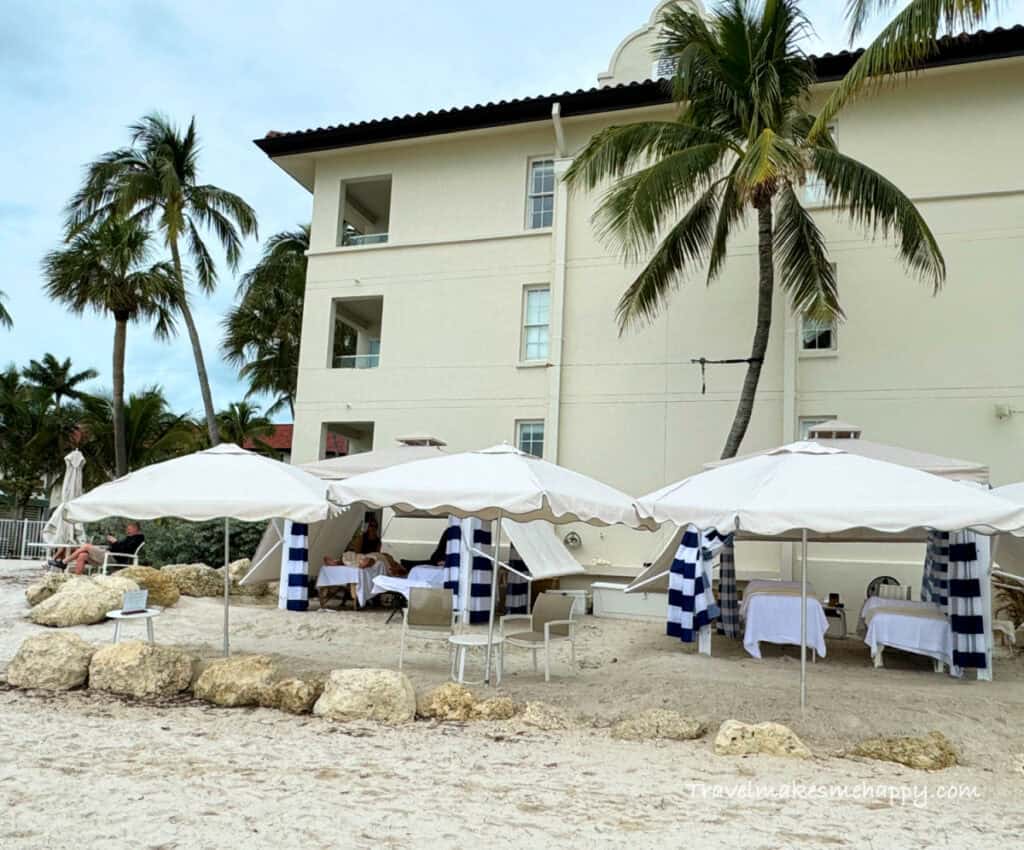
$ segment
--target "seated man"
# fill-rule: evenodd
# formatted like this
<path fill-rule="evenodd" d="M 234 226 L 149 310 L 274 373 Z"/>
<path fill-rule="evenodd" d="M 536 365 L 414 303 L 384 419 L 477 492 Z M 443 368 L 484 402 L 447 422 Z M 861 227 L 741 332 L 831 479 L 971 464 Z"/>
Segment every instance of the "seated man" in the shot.
<path fill-rule="evenodd" d="M 434 551 L 427 560 L 402 559 L 401 564 L 402 568 L 406 570 L 406 573 L 416 566 L 433 566 L 442 567 L 445 565 L 447 552 L 447 528 L 442 534 Z"/>
<path fill-rule="evenodd" d="M 125 538 L 119 539 L 112 535 L 106 537 L 109 546 L 101 547 L 90 544 L 84 544 L 69 554 L 67 558 L 68 566 L 74 563 L 75 567 L 74 572 L 79 575 L 83 573 L 87 563 L 98 565 L 102 563 L 104 553 L 109 552 L 113 554 L 134 555 L 145 539 L 137 522 L 131 521 L 126 524 Z"/>

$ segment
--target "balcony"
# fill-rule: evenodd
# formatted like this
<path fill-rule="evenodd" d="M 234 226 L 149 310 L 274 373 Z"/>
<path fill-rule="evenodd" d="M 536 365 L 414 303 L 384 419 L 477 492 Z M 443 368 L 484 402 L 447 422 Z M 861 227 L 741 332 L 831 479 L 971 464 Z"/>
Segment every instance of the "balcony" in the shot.
<path fill-rule="evenodd" d="M 391 194 L 391 176 L 383 176 L 342 181 L 341 187 L 338 229 L 338 245 L 342 247 L 361 247 L 385 244 L 389 238 Z"/>
<path fill-rule="evenodd" d="M 383 302 L 382 296 L 337 299 L 333 302 L 332 319 L 332 334 L 329 366 L 334 369 L 362 370 L 378 368 L 380 364 Z"/>
<path fill-rule="evenodd" d="M 333 364 L 333 368 L 340 369 L 368 369 L 379 367 L 380 356 L 379 352 L 370 354 L 344 355 L 335 356 Z"/>

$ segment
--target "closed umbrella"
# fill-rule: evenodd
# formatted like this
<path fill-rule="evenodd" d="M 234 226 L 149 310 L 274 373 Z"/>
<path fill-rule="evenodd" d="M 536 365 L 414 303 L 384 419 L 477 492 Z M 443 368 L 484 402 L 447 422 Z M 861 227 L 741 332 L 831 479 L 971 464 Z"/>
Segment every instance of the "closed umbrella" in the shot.
<path fill-rule="evenodd" d="M 801 595 L 801 706 L 806 700 L 806 559 L 808 532 L 823 536 L 861 529 L 896 534 L 912 529 L 934 529 L 940 531 L 971 529 L 987 534 L 1024 528 L 1024 506 L 1012 504 L 979 488 L 944 479 L 932 474 L 809 442 L 798 442 L 697 474 L 636 500 L 640 516 L 681 526 L 690 524 L 725 535 L 740 531 L 772 538 L 799 532 L 802 544 Z"/>
<path fill-rule="evenodd" d="M 76 448 L 65 457 L 65 472 L 61 488 L 61 502 L 50 518 L 42 532 L 43 539 L 48 543 L 81 543 L 86 539 L 82 524 L 68 521 L 64 518 L 63 506 L 81 495 L 83 487 L 83 468 L 85 464 L 85 456 Z"/>
<path fill-rule="evenodd" d="M 405 513 L 435 516 L 475 517 L 487 521 L 497 521 L 493 558 L 493 577 L 497 578 L 503 518 L 523 523 L 538 520 L 559 524 L 579 522 L 602 526 L 619 524 L 634 527 L 653 527 L 653 523 L 641 522 L 628 495 L 597 480 L 525 453 L 509 445 L 499 445 L 484 450 L 464 452 L 395 466 L 332 483 L 328 491 L 333 500 L 344 505 L 363 503 L 374 508 L 392 508 Z M 486 667 L 490 673 L 490 642 L 493 638 L 494 612 L 494 585 L 492 581 Z"/>
<path fill-rule="evenodd" d="M 214 448 L 148 466 L 97 488 L 64 505 L 63 514 L 67 520 L 94 521 L 112 516 L 139 519 L 175 517 L 193 522 L 224 518 L 224 654 L 230 653 L 228 632 L 230 579 L 228 572 L 230 520 L 259 521 L 281 518 L 304 524 L 321 521 L 337 514 L 339 510 L 328 501 L 325 482 L 295 467 L 231 444 L 222 444 Z"/>

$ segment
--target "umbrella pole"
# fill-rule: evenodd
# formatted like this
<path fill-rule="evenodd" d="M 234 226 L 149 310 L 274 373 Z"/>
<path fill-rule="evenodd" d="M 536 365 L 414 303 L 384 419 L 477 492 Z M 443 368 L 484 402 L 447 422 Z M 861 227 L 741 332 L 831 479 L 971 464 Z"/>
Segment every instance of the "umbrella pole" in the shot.
<path fill-rule="evenodd" d="M 492 647 L 494 628 L 495 600 L 500 568 L 499 558 L 502 529 L 502 513 L 499 509 L 497 518 L 494 545 L 488 629 L 488 638 L 486 647 L 485 668 L 485 679 L 489 685 L 491 681 L 491 669 Z"/>
<path fill-rule="evenodd" d="M 230 577 L 228 567 L 230 560 L 230 519 L 225 516 L 224 523 L 224 607 L 223 638 L 223 653 L 225 657 L 230 656 L 229 632 Z"/>
<path fill-rule="evenodd" d="M 800 704 L 802 711 L 806 706 L 806 650 L 807 628 L 807 611 L 806 607 L 807 597 L 807 531 L 803 528 L 801 540 L 801 615 L 800 680 Z"/>

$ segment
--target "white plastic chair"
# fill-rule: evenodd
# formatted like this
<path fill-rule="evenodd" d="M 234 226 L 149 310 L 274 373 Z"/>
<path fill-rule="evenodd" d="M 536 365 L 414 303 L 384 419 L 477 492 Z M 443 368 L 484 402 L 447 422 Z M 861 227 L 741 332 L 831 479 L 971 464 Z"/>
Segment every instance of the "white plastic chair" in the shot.
<path fill-rule="evenodd" d="M 449 646 L 449 664 L 451 664 L 451 645 L 448 640 L 454 633 L 454 615 L 451 589 L 414 587 L 409 589 L 408 604 L 404 609 L 398 669 L 402 671 L 407 636 L 412 633 L 414 637 L 427 640 L 442 640 Z"/>
<path fill-rule="evenodd" d="M 530 615 L 506 615 L 500 618 L 500 632 L 503 644 L 529 649 L 532 653 L 533 669 L 537 672 L 537 654 L 540 649 L 544 649 L 544 668 L 545 682 L 550 682 L 550 649 L 552 643 L 568 641 L 571 648 L 571 664 L 574 674 L 576 670 L 575 659 L 575 629 L 576 623 L 571 617 L 574 597 L 546 593 L 539 596 Z M 526 621 L 530 623 L 529 630 L 510 633 L 506 634 L 506 625 L 516 621 Z"/>
<path fill-rule="evenodd" d="M 102 575 L 107 576 L 109 567 L 115 567 L 126 568 L 130 566 L 139 566 L 139 561 L 140 553 L 145 545 L 144 540 L 132 554 L 126 553 L 113 553 L 108 550 L 104 551 L 104 558 L 101 567 Z"/>

